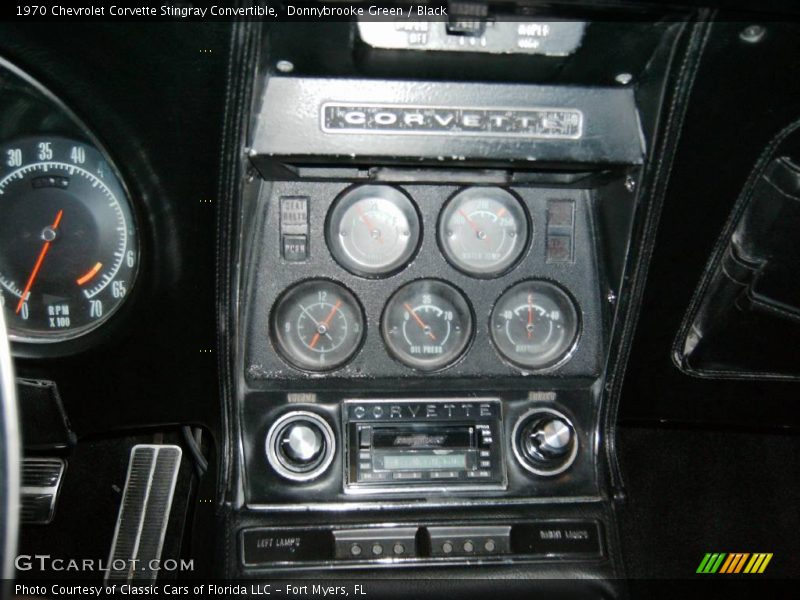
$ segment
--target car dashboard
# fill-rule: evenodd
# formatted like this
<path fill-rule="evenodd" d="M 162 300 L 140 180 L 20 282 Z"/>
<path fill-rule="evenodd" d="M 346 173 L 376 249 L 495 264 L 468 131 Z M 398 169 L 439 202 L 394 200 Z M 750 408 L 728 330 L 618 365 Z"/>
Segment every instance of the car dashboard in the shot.
<path fill-rule="evenodd" d="M 778 533 L 797 526 L 797 360 L 797 203 L 800 187 L 793 41 L 798 23 L 723 5 L 704 8 L 596 2 L 449 2 L 410 16 L 333 4 L 273 7 L 271 16 L 158 15 L 146 20 L 0 23 L 0 293 L 15 369 L 22 443 L 19 555 L 107 559 L 105 568 L 68 570 L 17 560 L 16 577 L 21 586 L 59 579 L 179 586 L 205 581 L 226 595 L 260 584 L 294 597 L 318 597 L 304 583 L 330 581 L 349 595 L 444 597 L 496 591 L 527 598 L 571 591 L 582 597 L 630 597 L 663 592 L 653 581 L 686 582 L 744 569 L 783 581 L 798 576 L 798 543 Z"/>

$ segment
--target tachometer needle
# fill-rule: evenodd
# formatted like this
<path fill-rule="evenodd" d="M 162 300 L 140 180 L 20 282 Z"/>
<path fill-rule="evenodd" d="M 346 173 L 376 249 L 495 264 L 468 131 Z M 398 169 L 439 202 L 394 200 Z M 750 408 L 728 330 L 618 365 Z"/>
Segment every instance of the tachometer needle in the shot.
<path fill-rule="evenodd" d="M 29 295 L 31 289 L 41 268 L 43 261 L 49 250 L 52 240 L 46 240 L 42 248 L 22 294 L 15 310 L 15 314 L 19 314 L 23 307 Z M 49 229 L 55 233 L 61 221 L 63 214 L 63 209 L 58 212 L 54 221 Z"/>
<path fill-rule="evenodd" d="M 329 326 L 330 322 L 335 314 L 342 305 L 342 301 L 338 300 L 329 313 L 325 319 L 318 327 L 318 329 L 311 341 L 310 346 L 311 349 L 315 348 L 322 334 L 327 333 L 327 329 Z"/>
<path fill-rule="evenodd" d="M 403 303 L 405 308 L 427 335 L 429 337 L 436 342 L 436 338 L 432 331 L 414 311 L 413 308 L 407 303 Z"/>

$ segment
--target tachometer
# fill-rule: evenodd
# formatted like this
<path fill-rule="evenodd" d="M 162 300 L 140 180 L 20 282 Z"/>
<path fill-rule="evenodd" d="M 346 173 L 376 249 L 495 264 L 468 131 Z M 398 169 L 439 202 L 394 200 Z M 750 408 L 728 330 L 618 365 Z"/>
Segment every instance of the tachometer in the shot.
<path fill-rule="evenodd" d="M 22 139 L 0 147 L 0 300 L 3 305 L 12 340 L 29 342 L 60 342 L 78 337 L 101 325 L 118 309 L 130 291 L 138 265 L 138 244 L 133 216 L 124 187 L 102 154 L 89 144 L 62 138 L 49 137 Z"/>

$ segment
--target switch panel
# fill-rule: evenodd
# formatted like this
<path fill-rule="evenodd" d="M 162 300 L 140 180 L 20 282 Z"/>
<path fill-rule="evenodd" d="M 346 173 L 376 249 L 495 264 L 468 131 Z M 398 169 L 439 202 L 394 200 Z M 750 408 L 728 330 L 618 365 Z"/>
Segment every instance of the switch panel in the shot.
<path fill-rule="evenodd" d="M 334 532 L 335 542 L 335 554 L 337 559 L 365 560 L 410 558 L 417 556 L 416 535 L 419 528 L 413 527 L 386 527 L 378 528 L 339 530 Z"/>
<path fill-rule="evenodd" d="M 308 243 L 309 224 L 308 215 L 308 198 L 300 196 L 285 196 L 280 198 L 280 217 L 281 255 L 287 262 L 304 262 L 308 257 L 309 252 Z"/>
<path fill-rule="evenodd" d="M 427 531 L 430 539 L 430 549 L 432 557 L 446 557 L 487 556 L 510 553 L 510 526 L 479 526 L 465 527 L 428 527 Z"/>

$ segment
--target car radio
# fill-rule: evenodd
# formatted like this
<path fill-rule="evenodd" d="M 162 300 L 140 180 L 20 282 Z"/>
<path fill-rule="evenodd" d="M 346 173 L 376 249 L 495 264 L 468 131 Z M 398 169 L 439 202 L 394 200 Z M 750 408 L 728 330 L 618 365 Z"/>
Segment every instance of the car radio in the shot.
<path fill-rule="evenodd" d="M 345 490 L 349 493 L 365 493 L 388 490 L 402 492 L 439 487 L 477 489 L 505 489 L 506 475 L 503 458 L 503 435 L 501 402 L 497 399 L 478 399 L 469 401 L 359 400 L 345 400 L 343 414 L 343 429 L 346 433 Z"/>

